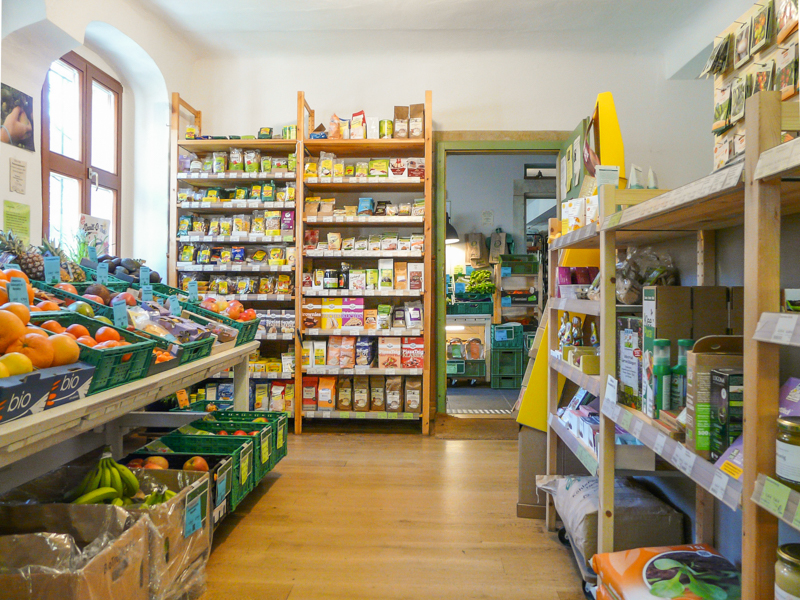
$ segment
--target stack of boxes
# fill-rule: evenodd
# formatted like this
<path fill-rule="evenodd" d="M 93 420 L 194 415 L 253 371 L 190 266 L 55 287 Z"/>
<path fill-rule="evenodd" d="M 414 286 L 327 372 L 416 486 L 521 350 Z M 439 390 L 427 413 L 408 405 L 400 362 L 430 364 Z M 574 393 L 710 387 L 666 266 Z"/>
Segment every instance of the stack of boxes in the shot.
<path fill-rule="evenodd" d="M 527 361 L 524 348 L 524 337 L 522 325 L 505 324 L 503 325 L 492 325 L 491 332 L 491 388 L 496 389 L 517 389 L 521 387 Z"/>

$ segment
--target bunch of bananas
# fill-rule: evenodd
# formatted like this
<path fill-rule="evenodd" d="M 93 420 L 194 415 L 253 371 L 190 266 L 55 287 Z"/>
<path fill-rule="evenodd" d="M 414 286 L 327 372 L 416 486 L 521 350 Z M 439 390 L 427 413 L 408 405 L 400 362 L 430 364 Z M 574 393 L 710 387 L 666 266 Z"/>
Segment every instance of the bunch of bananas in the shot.
<path fill-rule="evenodd" d="M 105 451 L 96 467 L 89 472 L 72 494 L 74 504 L 93 504 L 106 503 L 118 506 L 125 506 L 134 502 L 133 497 L 139 490 L 139 481 L 128 468 L 115 462 L 109 453 Z"/>
<path fill-rule="evenodd" d="M 159 488 L 150 493 L 145 499 L 142 506 L 153 506 L 167 501 L 174 497 L 176 493 L 166 488 L 166 486 L 159 486 Z"/>

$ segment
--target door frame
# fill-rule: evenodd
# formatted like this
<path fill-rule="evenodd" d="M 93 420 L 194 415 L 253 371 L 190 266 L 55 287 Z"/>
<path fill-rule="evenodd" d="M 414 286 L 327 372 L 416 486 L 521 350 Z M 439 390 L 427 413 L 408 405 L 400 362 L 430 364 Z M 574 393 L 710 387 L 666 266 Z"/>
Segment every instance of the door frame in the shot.
<path fill-rule="evenodd" d="M 437 412 L 445 413 L 447 389 L 446 380 L 446 302 L 442 301 L 446 292 L 445 268 L 446 264 L 445 238 L 446 218 L 446 163 L 448 155 L 465 154 L 491 154 L 495 153 L 512 154 L 558 153 L 572 132 L 558 131 L 545 131 L 541 132 L 523 131 L 512 132 L 468 131 L 449 132 L 443 131 L 434 133 L 435 173 L 434 225 L 435 229 L 434 284 L 433 288 L 435 312 L 435 356 L 436 373 L 432 379 L 435 383 Z"/>

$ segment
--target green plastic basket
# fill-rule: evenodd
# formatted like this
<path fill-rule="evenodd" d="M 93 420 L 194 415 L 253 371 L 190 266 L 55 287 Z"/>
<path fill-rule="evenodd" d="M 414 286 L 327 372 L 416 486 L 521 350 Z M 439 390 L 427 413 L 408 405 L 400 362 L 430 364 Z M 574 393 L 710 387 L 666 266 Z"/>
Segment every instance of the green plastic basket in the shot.
<path fill-rule="evenodd" d="M 493 378 L 496 376 L 519 376 L 524 375 L 526 364 L 524 351 L 521 349 L 493 349 L 491 352 L 491 374 Z"/>
<path fill-rule="evenodd" d="M 462 314 L 492 314 L 494 311 L 494 304 L 491 302 L 459 302 L 447 306 L 447 314 L 453 314 L 457 315 Z"/>
<path fill-rule="evenodd" d="M 166 300 L 171 296 L 178 296 L 180 300 L 188 300 L 188 294 L 186 291 L 161 283 L 153 283 L 152 285 L 153 296 Z M 136 290 L 141 290 L 141 284 L 131 284 L 131 287 Z"/>
<path fill-rule="evenodd" d="M 252 423 L 255 418 L 266 418 L 268 422 L 276 424 L 276 448 L 274 465 L 287 455 L 288 417 L 286 413 L 280 412 L 256 411 L 223 411 L 219 413 L 212 413 L 216 421 L 236 423 Z"/>
<path fill-rule="evenodd" d="M 116 287 L 124 286 L 124 289 L 119 290 L 115 289 L 115 291 L 124 291 L 133 284 L 116 277 L 110 273 L 108 275 L 108 284 L 105 284 L 110 290 L 112 285 Z M 97 283 L 97 273 L 96 269 L 81 265 L 81 268 L 91 280 L 92 283 Z"/>
<path fill-rule="evenodd" d="M 200 340 L 183 343 L 177 342 L 170 342 L 163 338 L 143 331 L 137 330 L 138 334 L 153 340 L 158 347 L 167 350 L 171 344 L 175 344 L 181 347 L 183 350 L 179 357 L 178 366 L 198 360 L 210 356 L 215 339 L 213 336 Z"/>
<path fill-rule="evenodd" d="M 188 436 L 172 433 L 160 438 L 155 442 L 161 442 L 175 452 L 205 457 L 210 456 L 233 456 L 233 484 L 231 492 L 231 510 L 235 509 L 249 492 L 253 489 L 254 481 L 253 466 L 253 441 L 251 437 L 231 436 Z M 148 448 L 149 444 L 137 451 L 138 454 L 147 453 L 157 455 L 169 456 L 169 453 L 159 452 Z"/>
<path fill-rule="evenodd" d="M 277 424 L 273 428 L 274 423 L 251 423 L 247 425 L 247 431 L 258 431 L 259 435 L 254 437 L 254 446 L 255 450 L 254 467 L 255 484 L 258 484 L 277 462 L 274 458 L 276 452 L 277 436 Z M 213 433 L 224 431 L 230 434 L 243 429 L 243 424 L 229 422 L 209 421 L 201 419 L 191 423 L 190 426 Z M 189 435 L 178 431 L 181 435 Z"/>
<path fill-rule="evenodd" d="M 205 409 L 209 404 L 213 404 L 217 406 L 219 411 L 227 411 L 232 410 L 233 404 L 229 402 L 211 401 L 197 401 L 190 404 L 185 408 L 177 407 L 169 410 L 172 412 L 197 412 L 207 414 L 214 414 L 214 411 L 207 413 Z"/>
<path fill-rule="evenodd" d="M 103 316 L 113 320 L 113 309 L 97 302 L 58 288 L 46 283 L 32 280 L 31 285 L 36 288 L 48 293 L 62 300 L 73 302 L 78 301 L 85 302 L 93 309 L 95 316 Z"/>
<path fill-rule="evenodd" d="M 240 322 L 215 312 L 203 308 L 196 304 L 180 301 L 181 307 L 190 312 L 232 327 L 238 331 L 236 347 L 253 341 L 258 331 L 259 319 L 255 319 L 247 322 Z"/>
<path fill-rule="evenodd" d="M 501 325 L 491 325 L 491 349 L 498 348 L 508 349 L 513 348 L 523 348 L 524 339 L 523 334 L 523 325 L 518 325 L 505 324 Z"/>
<path fill-rule="evenodd" d="M 491 389 L 520 389 L 521 387 L 523 376 L 491 376 Z"/>
<path fill-rule="evenodd" d="M 116 292 L 125 292 L 130 287 L 126 282 L 118 280 L 114 281 L 109 276 L 109 283 L 104 285 L 111 291 Z M 78 283 L 74 282 L 68 282 L 78 290 L 79 294 L 84 294 L 89 286 L 97 284 L 96 280 Z"/>
<path fill-rule="evenodd" d="M 31 313 L 31 322 L 37 325 L 49 320 L 55 320 L 63 326 L 78 324 L 85 326 L 93 337 L 99 328 L 108 327 L 117 331 L 123 339 L 131 344 L 127 346 L 99 350 L 91 347 L 80 345 L 80 360 L 95 366 L 95 373 L 88 394 L 94 394 L 146 377 L 153 359 L 154 342 L 122 329 L 117 328 L 76 313 L 63 311 L 59 313 Z M 129 360 L 124 360 L 125 356 L 131 354 Z"/>

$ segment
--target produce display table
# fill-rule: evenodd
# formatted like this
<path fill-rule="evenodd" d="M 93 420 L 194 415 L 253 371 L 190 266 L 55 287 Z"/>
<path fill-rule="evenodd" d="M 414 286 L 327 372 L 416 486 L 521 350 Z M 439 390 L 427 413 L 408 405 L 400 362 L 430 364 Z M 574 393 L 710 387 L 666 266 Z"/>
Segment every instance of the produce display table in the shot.
<path fill-rule="evenodd" d="M 100 427 L 106 426 L 105 442 L 111 445 L 115 456 L 122 456 L 122 431 L 119 420 L 126 415 L 179 390 L 203 380 L 224 369 L 233 367 L 235 387 L 234 406 L 235 410 L 248 410 L 249 380 L 248 356 L 259 347 L 259 342 L 251 342 L 181 366 L 161 374 L 132 382 L 66 405 L 25 417 L 0 426 L 0 468 L 4 467 Z M 54 468 L 75 457 L 56 455 L 50 468 Z M 44 466 L 37 460 L 36 468 Z M 37 473 L 31 473 L 30 478 L 35 477 Z"/>

